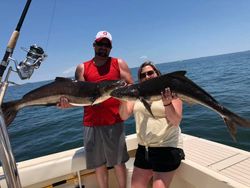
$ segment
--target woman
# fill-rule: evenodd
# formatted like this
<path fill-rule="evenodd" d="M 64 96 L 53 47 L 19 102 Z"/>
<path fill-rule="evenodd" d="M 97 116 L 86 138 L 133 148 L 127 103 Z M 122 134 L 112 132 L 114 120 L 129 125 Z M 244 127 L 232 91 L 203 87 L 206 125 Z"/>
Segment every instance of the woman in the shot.
<path fill-rule="evenodd" d="M 132 176 L 132 188 L 146 188 L 148 185 L 151 178 L 153 178 L 153 188 L 168 188 L 176 170 L 179 166 L 183 158 L 184 160 L 184 153 L 182 149 L 182 144 L 181 131 L 179 125 L 182 118 L 182 102 L 175 94 L 171 92 L 169 88 L 167 88 L 161 93 L 162 99 L 158 101 L 153 101 L 151 105 L 151 109 L 156 119 L 147 111 L 142 103 L 138 100 L 134 102 L 130 101 L 122 102 L 119 112 L 122 119 L 124 120 L 128 119 L 131 114 L 134 113 L 138 143 L 139 143 L 135 158 L 133 175 Z M 138 71 L 138 77 L 139 83 L 162 75 L 160 72 L 152 62 L 148 61 L 141 65 Z"/>

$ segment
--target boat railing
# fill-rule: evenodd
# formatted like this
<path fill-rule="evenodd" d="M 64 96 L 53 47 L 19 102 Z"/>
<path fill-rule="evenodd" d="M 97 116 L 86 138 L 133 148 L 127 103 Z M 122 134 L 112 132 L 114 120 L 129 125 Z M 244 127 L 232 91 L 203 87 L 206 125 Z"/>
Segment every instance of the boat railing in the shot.
<path fill-rule="evenodd" d="M 15 160 L 12 150 L 8 134 L 4 118 L 3 113 L 1 107 L 0 109 L 0 158 L 5 175 L 6 182 L 8 186 L 8 187 L 15 188 L 21 188 L 21 185 L 19 176 Z M 1 83 L 0 94 L 0 99 L 1 103 L 0 104 L 2 105 L 3 98 L 8 86 L 8 82 L 6 81 L 5 81 Z"/>

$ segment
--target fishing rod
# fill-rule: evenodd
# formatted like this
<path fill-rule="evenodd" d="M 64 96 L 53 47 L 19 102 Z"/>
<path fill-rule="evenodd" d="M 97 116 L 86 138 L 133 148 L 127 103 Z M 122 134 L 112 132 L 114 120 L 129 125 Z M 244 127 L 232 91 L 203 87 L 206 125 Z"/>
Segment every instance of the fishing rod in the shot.
<path fill-rule="evenodd" d="M 15 30 L 12 34 L 7 46 L 6 50 L 0 65 L 0 82 L 2 79 L 2 77 L 7 66 L 8 66 L 9 62 L 10 59 L 9 59 L 12 55 L 16 45 L 17 39 L 18 41 L 19 33 L 21 28 L 26 15 L 30 5 L 31 1 L 32 0 L 27 0 L 26 4 L 24 8 L 21 16 Z"/>
<path fill-rule="evenodd" d="M 45 56 L 43 49 L 35 45 L 31 46 L 28 52 L 25 60 L 17 64 L 17 61 L 12 58 L 11 57 L 15 48 L 19 35 L 22 25 L 32 0 L 27 0 L 21 16 L 15 30 L 12 34 L 7 46 L 5 53 L 0 65 L 0 105 L 2 104 L 3 98 L 7 89 L 9 81 L 8 80 L 11 71 L 14 71 L 10 65 L 4 81 L 2 81 L 2 78 L 10 60 L 14 61 L 16 65 L 16 71 L 21 79 L 31 78 L 30 77 L 33 72 L 34 68 L 39 67 L 41 62 Z M 12 150 L 7 130 L 6 125 L 2 111 L 0 107 L 0 158 L 6 181 L 7 187 L 12 188 L 22 188 L 19 175 L 15 159 Z"/>

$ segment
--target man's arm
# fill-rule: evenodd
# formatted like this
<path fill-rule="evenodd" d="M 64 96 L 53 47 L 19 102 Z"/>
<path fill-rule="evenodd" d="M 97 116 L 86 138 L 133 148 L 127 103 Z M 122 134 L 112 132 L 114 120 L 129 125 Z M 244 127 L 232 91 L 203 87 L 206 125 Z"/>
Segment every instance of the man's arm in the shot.
<path fill-rule="evenodd" d="M 83 64 L 79 64 L 76 69 L 75 74 L 75 79 L 81 81 L 85 81 L 83 74 L 84 76 L 84 64 L 82 63 Z"/>
<path fill-rule="evenodd" d="M 124 60 L 120 59 L 118 59 L 118 62 L 120 70 L 121 79 L 124 79 L 127 83 L 128 84 L 133 84 L 133 82 L 134 82 L 132 77 L 131 72 L 127 64 Z M 134 102 L 126 101 L 121 101 L 120 107 L 119 108 L 119 112 L 121 119 L 125 120 L 128 119 L 133 112 Z"/>
<path fill-rule="evenodd" d="M 129 84 L 133 84 L 134 82 L 132 77 L 131 72 L 127 64 L 124 60 L 120 59 L 118 59 L 118 62 L 120 71 L 121 79 L 123 79 Z"/>

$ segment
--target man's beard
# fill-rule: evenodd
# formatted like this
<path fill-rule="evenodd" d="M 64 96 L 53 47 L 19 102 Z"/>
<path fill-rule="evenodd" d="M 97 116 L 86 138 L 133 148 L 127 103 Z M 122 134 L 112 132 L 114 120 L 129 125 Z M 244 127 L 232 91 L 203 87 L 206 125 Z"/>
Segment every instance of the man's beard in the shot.
<path fill-rule="evenodd" d="M 95 52 L 96 55 L 102 57 L 109 57 L 109 53 L 105 50 L 99 50 Z"/>

